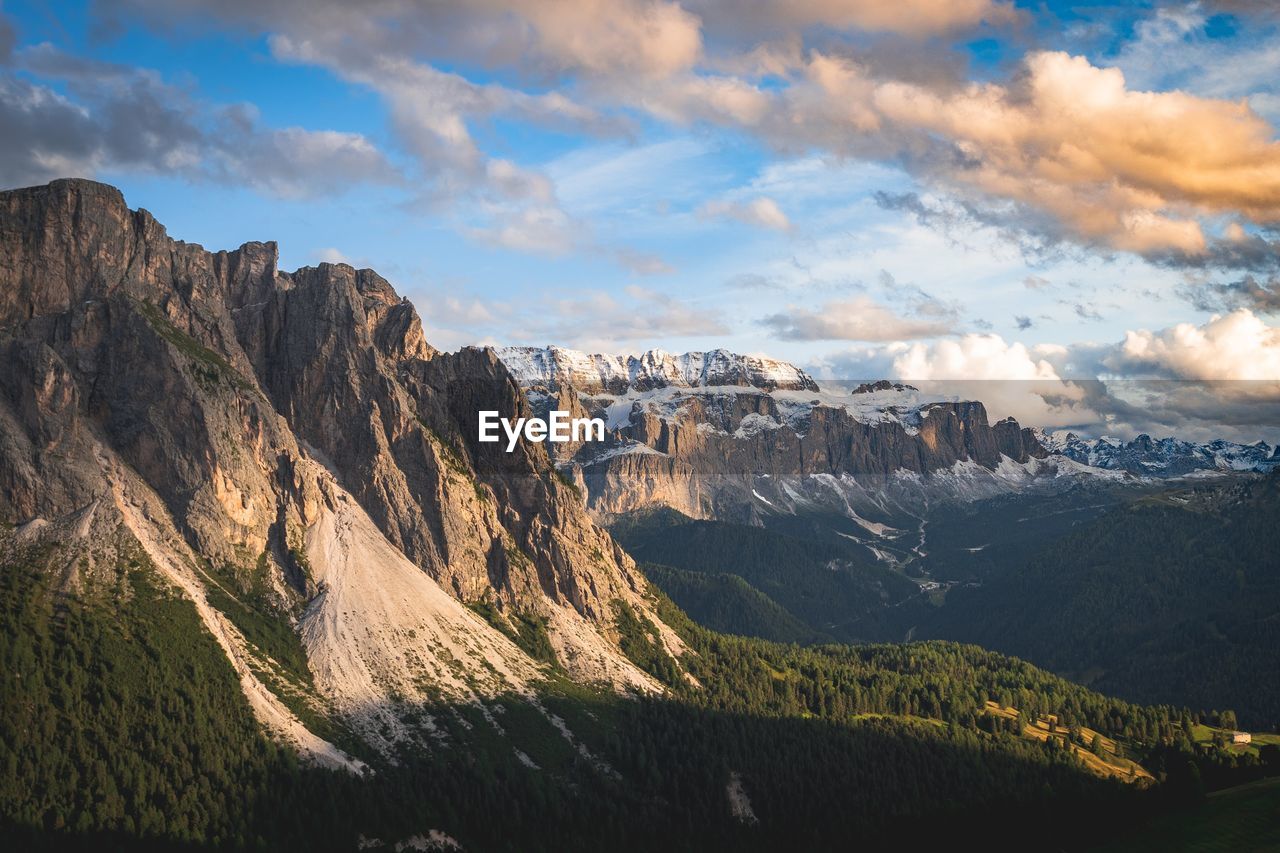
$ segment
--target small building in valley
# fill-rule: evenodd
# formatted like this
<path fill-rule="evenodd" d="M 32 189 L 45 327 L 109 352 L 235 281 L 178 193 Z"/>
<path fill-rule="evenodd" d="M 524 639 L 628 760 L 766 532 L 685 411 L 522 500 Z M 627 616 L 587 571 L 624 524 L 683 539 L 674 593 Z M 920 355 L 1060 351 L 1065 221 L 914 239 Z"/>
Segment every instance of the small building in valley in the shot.
<path fill-rule="evenodd" d="M 1247 744 L 1251 743 L 1251 734 L 1247 732 L 1234 731 L 1232 735 L 1232 740 L 1233 744 Z"/>

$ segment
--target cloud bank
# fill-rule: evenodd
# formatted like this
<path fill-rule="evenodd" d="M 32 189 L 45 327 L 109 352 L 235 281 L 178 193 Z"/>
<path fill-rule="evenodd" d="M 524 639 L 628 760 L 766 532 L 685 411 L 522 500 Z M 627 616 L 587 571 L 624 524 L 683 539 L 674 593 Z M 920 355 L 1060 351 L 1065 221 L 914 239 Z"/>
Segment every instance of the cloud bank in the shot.
<path fill-rule="evenodd" d="M 1246 308 L 1196 324 L 1185 323 L 1158 330 L 1130 330 L 1121 341 L 1106 344 L 1026 345 L 991 334 L 968 334 L 954 340 L 894 344 L 841 351 L 812 366 L 819 375 L 840 379 L 890 378 L 911 382 L 936 391 L 983 400 L 994 417 L 1015 416 L 1023 423 L 1049 428 L 1071 428 L 1095 434 L 1110 433 L 1128 437 L 1141 432 L 1201 439 L 1226 436 L 1237 440 L 1280 439 L 1280 327 L 1269 325 Z"/>
<path fill-rule="evenodd" d="M 1093 250 L 1129 252 L 1173 265 L 1259 269 L 1277 266 L 1280 251 L 1268 230 L 1280 220 L 1280 149 L 1271 126 L 1244 102 L 1177 91 L 1147 91 L 1129 86 L 1122 71 L 1062 51 L 1030 49 L 1003 79 L 968 80 L 943 38 L 994 28 L 1012 32 L 1024 16 L 1009 3 L 992 0 L 804 0 L 795 4 L 772 0 L 586 0 L 481 0 L 461 5 L 389 0 L 353 5 L 330 0 L 219 0 L 110 0 L 102 14 L 140 17 L 156 27 L 176 29 L 202 18 L 268 38 L 277 59 L 321 66 L 384 97 L 401 144 L 417 157 L 431 193 L 477 192 L 490 204 L 514 205 L 547 223 L 555 206 L 554 189 L 536 167 L 496 159 L 478 147 L 470 126 L 498 114 L 597 133 L 622 133 L 634 121 L 727 127 L 752 136 L 784 154 L 813 152 L 885 162 L 901 167 L 925 186 L 958 198 L 968 210 L 1050 243 L 1064 241 Z M 767 227 L 786 228 L 787 218 L 768 199 L 739 203 L 714 211 Z M 484 70 L 484 84 L 447 68 Z"/>

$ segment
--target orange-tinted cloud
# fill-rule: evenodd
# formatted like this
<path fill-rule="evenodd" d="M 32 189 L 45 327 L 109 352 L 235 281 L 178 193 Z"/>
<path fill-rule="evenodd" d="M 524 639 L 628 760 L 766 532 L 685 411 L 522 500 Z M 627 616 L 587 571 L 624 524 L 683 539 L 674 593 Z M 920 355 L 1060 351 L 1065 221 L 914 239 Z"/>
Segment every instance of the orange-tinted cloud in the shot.
<path fill-rule="evenodd" d="M 786 154 L 820 152 L 901 164 L 916 177 L 1038 234 L 1179 263 L 1260 268 L 1280 264 L 1280 247 L 1241 227 L 1280 223 L 1280 149 L 1272 127 L 1242 101 L 1132 89 L 1121 72 L 1063 52 L 1029 52 L 1012 80 L 974 82 L 963 79 L 964 68 L 941 63 L 929 73 L 915 73 L 873 46 L 882 41 L 891 49 L 915 40 L 915 56 L 948 52 L 930 37 L 1016 20 L 1014 4 L 997 0 L 480 0 L 461 4 L 382 0 L 356 5 L 327 0 L 179 0 L 105 0 L 166 20 L 199 10 L 273 34 L 278 56 L 325 65 L 386 95 L 402 140 L 440 184 L 483 185 L 493 194 L 549 197 L 551 193 L 528 168 L 493 177 L 468 124 L 500 113 L 587 130 L 627 121 L 637 112 L 676 124 L 707 123 L 747 130 Z M 499 69 L 498 80 L 478 84 L 436 66 L 443 61 Z M 1220 0 L 1219 5 L 1241 8 L 1268 4 Z"/>
<path fill-rule="evenodd" d="M 1280 145 L 1274 141 L 1272 128 L 1244 104 L 1197 97 L 1180 92 L 1135 92 L 1126 88 L 1121 71 L 1095 67 L 1083 58 L 1049 52 L 1032 54 L 1026 61 L 1027 76 L 1018 88 L 976 83 L 957 93 L 941 94 L 893 82 L 877 86 L 872 100 L 877 113 L 900 125 L 943 135 L 970 159 L 944 176 L 988 194 L 1030 205 L 1054 215 L 1076 236 L 1138 253 L 1172 248 L 1192 255 L 1203 250 L 1207 242 L 1197 215 L 1236 212 L 1260 223 L 1280 220 Z"/>
<path fill-rule="evenodd" d="M 507 15 L 524 19 L 535 32 L 537 50 L 567 67 L 609 73 L 622 72 L 664 75 L 692 67 L 701 54 L 701 21 L 677 3 L 648 0 L 533 0 L 529 2 L 491 2 L 484 4 L 502 8 Z"/>
<path fill-rule="evenodd" d="M 849 156 L 897 160 L 917 175 L 980 201 L 1017 205 L 1064 238 L 1091 245 L 1148 255 L 1202 256 L 1213 242 L 1239 243 L 1244 237 L 1238 223 L 1219 236 L 1205 225 L 1210 218 L 1231 215 L 1261 226 L 1280 221 L 1280 149 L 1271 126 L 1244 103 L 1199 97 L 1179 91 L 1149 92 L 1129 90 L 1119 69 L 1095 67 L 1087 60 L 1056 51 L 1028 54 L 1022 74 L 1012 82 L 933 87 L 877 77 L 854 59 L 812 51 L 793 69 L 787 87 L 775 92 L 726 76 L 723 86 L 735 85 L 738 102 L 754 104 L 748 113 L 727 112 L 695 96 L 699 89 L 683 89 L 681 98 L 662 102 L 656 109 L 685 121 L 700 120 L 745 126 L 785 151 L 815 147 Z"/>

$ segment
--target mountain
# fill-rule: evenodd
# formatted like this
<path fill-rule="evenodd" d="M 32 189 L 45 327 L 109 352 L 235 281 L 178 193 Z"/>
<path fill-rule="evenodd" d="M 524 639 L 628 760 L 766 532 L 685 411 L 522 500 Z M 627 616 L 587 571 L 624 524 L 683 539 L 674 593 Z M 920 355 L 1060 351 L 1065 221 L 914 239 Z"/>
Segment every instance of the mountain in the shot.
<path fill-rule="evenodd" d="M 808 626 L 809 639 L 833 639 L 843 642 L 900 639 L 895 610 L 910 604 L 920 591 L 917 583 L 870 557 L 847 541 L 823 542 L 807 537 L 792 536 L 766 528 L 709 520 L 694 520 L 659 511 L 651 514 L 637 513 L 614 524 L 610 529 L 631 555 L 642 562 L 645 572 L 686 611 L 712 628 L 771 639 L 796 638 L 795 624 Z M 763 621 L 764 611 L 746 597 L 742 599 L 745 612 L 761 611 L 749 622 L 734 625 L 726 611 L 709 609 L 698 587 L 685 574 L 671 575 L 670 569 L 711 579 L 726 576 L 738 579 L 781 611 L 769 621 Z"/>
<path fill-rule="evenodd" d="M 809 643 L 821 639 L 822 635 L 814 631 L 772 599 L 738 575 L 726 572 L 710 574 L 698 571 L 687 571 L 659 564 L 640 564 L 644 574 L 697 623 L 720 633 L 759 638 L 781 643 Z"/>
<path fill-rule="evenodd" d="M 638 509 L 666 506 L 692 517 L 759 524 L 773 514 L 830 515 L 852 518 L 873 534 L 919 524 L 929 505 L 980 500 L 1011 493 L 1056 493 L 1085 481 L 1105 489 L 1117 483 L 1139 486 L 1174 477 L 1268 471 L 1280 464 L 1280 456 L 1264 442 L 1249 446 L 1217 441 L 1201 444 L 1140 436 L 1129 442 L 1048 433 L 1007 418 L 991 424 L 983 402 L 924 392 L 906 383 L 819 383 L 791 364 L 719 351 L 672 356 L 657 350 L 625 358 L 550 348 L 509 347 L 497 351 L 539 413 L 555 408 L 605 420 L 607 440 L 554 445 L 553 458 L 586 491 L 588 507 L 605 520 Z"/>
<path fill-rule="evenodd" d="M 1144 433 L 1127 442 L 1109 437 L 1086 439 L 1072 433 L 1054 435 L 1038 432 L 1036 438 L 1053 453 L 1092 467 L 1114 471 L 1125 471 L 1140 476 L 1163 478 L 1192 476 L 1201 472 L 1208 473 L 1249 471 L 1264 473 L 1280 467 L 1280 447 L 1274 448 L 1262 441 L 1249 446 L 1218 439 L 1203 443 L 1194 443 L 1169 437 L 1156 440 Z"/>
<path fill-rule="evenodd" d="M 697 624 L 649 583 L 628 554 L 590 515 L 580 480 L 556 468 L 544 445 L 519 441 L 513 450 L 476 440 L 480 409 L 514 419 L 533 414 L 530 398 L 491 349 L 440 353 L 424 339 L 418 312 L 373 271 L 332 264 L 281 272 L 272 242 L 215 252 L 173 239 L 149 212 L 129 210 L 118 190 L 91 181 L 69 180 L 0 194 L 0 761 L 0 838 L 21 850 L 684 849 L 834 849 L 856 836 L 868 850 L 990 837 L 992 825 L 1029 839 L 1064 812 L 1092 818 L 1054 832 L 1054 844 L 1079 846 L 1208 783 L 1260 776 L 1262 763 L 1200 753 L 1185 737 L 1192 714 L 1110 698 L 998 653 L 955 643 L 803 647 L 717 633 Z M 801 556 L 791 606 L 816 606 L 829 594 L 873 612 L 867 597 L 912 592 L 902 575 L 821 544 L 757 540 L 724 522 L 694 521 L 682 536 L 704 552 L 773 548 L 773 563 Z M 887 416 L 880 436 L 925 467 L 955 456 L 993 461 L 1027 436 L 1017 425 L 984 429 L 980 406 L 924 399 Z M 652 395 L 674 394 L 738 376 L 724 403 L 768 408 L 763 395 L 823 393 L 779 386 L 780 369 L 721 357 L 672 361 Z M 801 633 L 803 627 L 720 566 L 689 581 L 686 598 L 730 629 Z M 715 584 L 751 606 L 740 619 L 714 608 Z M 868 388 L 850 398 L 917 394 L 906 387 Z M 807 422 L 853 417 L 812 406 Z"/>
<path fill-rule="evenodd" d="M 1280 722 L 1280 695 L 1265 674 L 1280 666 L 1280 603 L 1275 521 L 1280 517 L 1280 471 L 1263 478 L 1241 478 L 1110 493 L 1079 489 L 1055 495 L 1010 495 L 935 509 L 928 516 L 928 552 L 906 567 L 921 572 L 911 579 L 861 560 L 857 546 L 828 519 L 772 515 L 762 528 L 687 519 L 666 511 L 630 515 L 614 523 L 612 529 L 649 577 L 690 615 L 720 630 L 782 641 L 941 639 L 977 644 L 1023 658 L 1073 680 L 1133 701 L 1208 709 L 1233 708 L 1242 726 L 1270 730 Z M 722 598 L 709 602 L 707 589 L 714 583 Z"/>
<path fill-rule="evenodd" d="M 890 492 L 910 503 L 919 489 L 909 476 L 961 472 L 966 481 L 959 489 L 1000 490 L 1007 460 L 1037 472 L 1046 453 L 1031 431 L 1010 418 L 990 425 L 983 404 L 924 393 L 909 385 L 885 383 L 825 389 L 793 365 L 718 352 L 670 356 L 656 351 L 625 360 L 558 349 L 509 348 L 498 352 L 526 392 L 536 412 L 556 408 L 605 420 L 608 436 L 604 443 L 565 444 L 553 449 L 558 464 L 574 472 L 596 514 L 610 516 L 662 504 L 696 518 L 751 520 L 769 508 L 804 500 L 815 505 L 848 506 L 884 516 L 882 493 Z"/>
<path fill-rule="evenodd" d="M 501 347 L 495 351 L 513 374 L 526 384 L 540 384 L 557 389 L 564 384 L 584 393 L 606 393 L 616 395 L 666 388 L 751 387 L 762 390 L 818 390 L 817 383 L 803 371 L 785 362 L 759 357 L 738 355 L 722 349 L 705 352 L 691 352 L 678 355 L 652 349 L 639 356 L 618 356 L 584 353 L 552 345 L 545 348 L 525 347 Z"/>
<path fill-rule="evenodd" d="M 990 425 L 981 402 L 944 399 L 889 381 L 799 390 L 749 386 L 575 388 L 573 376 L 548 361 L 537 375 L 513 368 L 535 407 L 547 407 L 559 395 L 581 411 L 606 417 L 611 431 L 605 443 L 574 446 L 557 462 L 586 489 L 588 504 L 676 603 L 715 628 L 775 639 L 878 641 L 928 637 L 974 642 L 1029 659 L 1064 675 L 1138 701 L 1236 709 L 1255 726 L 1276 723 L 1276 698 L 1254 676 L 1256 663 L 1273 664 L 1274 573 L 1267 522 L 1280 508 L 1263 499 L 1210 501 L 1201 494 L 1267 493 L 1257 481 L 1280 463 L 1272 446 L 1137 437 L 1129 441 L 1026 429 L 1010 419 Z M 712 582 L 737 606 L 707 600 Z M 565 364 L 595 357 L 558 353 Z"/>
<path fill-rule="evenodd" d="M 109 574 L 112 555 L 140 549 L 165 578 L 195 601 L 202 620 L 239 671 L 241 684 L 261 722 L 307 754 L 349 767 L 353 760 L 306 728 L 259 674 L 271 657 L 243 625 L 249 613 L 295 626 L 314 677 L 315 704 L 334 709 L 383 751 L 421 736 L 388 710 L 397 702 L 525 691 L 541 670 L 501 631 L 525 616 L 544 624 L 557 661 L 574 676 L 655 691 L 659 686 L 620 653 L 612 617 L 615 600 L 651 614 L 634 563 L 588 516 L 536 446 L 510 453 L 472 442 L 477 408 L 492 408 L 515 418 L 527 409 L 522 395 L 491 351 L 438 352 L 425 342 L 416 310 L 374 272 L 337 264 L 280 272 L 274 243 L 254 243 L 219 253 L 171 239 L 149 212 L 129 210 L 118 190 L 73 179 L 0 195 L 0 361 L 0 509 L 22 547 L 51 549 L 66 567 L 61 589 L 92 589 Z M 498 628 L 466 608 L 471 602 L 489 605 Z M 427 688 L 413 670 L 433 673 Z"/>

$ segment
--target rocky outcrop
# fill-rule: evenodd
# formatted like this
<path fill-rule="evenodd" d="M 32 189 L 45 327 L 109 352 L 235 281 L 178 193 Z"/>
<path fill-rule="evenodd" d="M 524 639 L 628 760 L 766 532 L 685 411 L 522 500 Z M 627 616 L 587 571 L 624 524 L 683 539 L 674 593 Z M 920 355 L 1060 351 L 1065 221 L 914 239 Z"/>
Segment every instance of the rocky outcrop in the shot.
<path fill-rule="evenodd" d="M 997 450 L 1003 455 L 1020 462 L 1033 458 L 1046 458 L 1049 454 L 1048 449 L 1040 442 L 1035 429 L 1030 427 L 1021 427 L 1016 420 L 1010 417 L 998 422 L 992 426 Z"/>
<path fill-rule="evenodd" d="M 513 454 L 475 441 L 478 408 L 496 409 L 511 418 L 528 414 L 528 402 L 501 362 L 488 350 L 437 353 L 425 340 L 415 308 L 373 271 L 327 264 L 288 273 L 278 270 L 275 243 L 249 243 L 232 252 L 214 252 L 172 239 L 147 211 L 130 211 L 119 191 L 92 181 L 68 180 L 0 195 L 0 520 L 28 529 L 38 519 L 55 525 L 92 505 L 151 547 L 188 590 L 211 578 L 260 601 L 299 629 L 315 662 L 319 687 L 337 707 L 377 707 L 380 697 L 404 699 L 469 690 L 521 689 L 538 668 L 507 639 L 461 605 L 485 601 L 498 617 L 516 612 L 545 620 L 561 661 L 573 674 L 652 690 L 653 682 L 616 651 L 612 604 L 618 598 L 649 611 L 641 577 L 628 557 L 587 515 L 574 487 L 558 475 L 542 446 L 520 446 Z M 436 647 L 420 637 L 453 635 L 455 659 L 476 671 L 454 684 L 428 661 Z M 337 647 L 367 633 L 355 660 Z M 400 670 L 418 659 L 420 680 Z M 357 550 L 381 556 L 362 563 Z"/>

